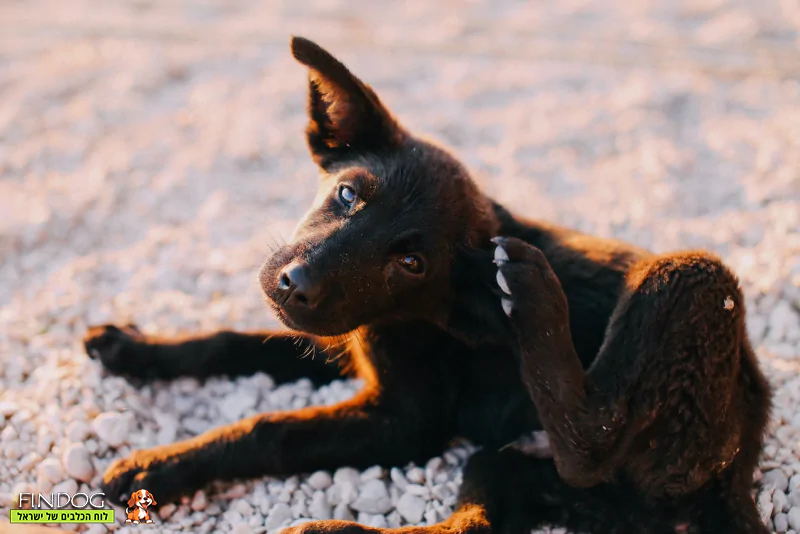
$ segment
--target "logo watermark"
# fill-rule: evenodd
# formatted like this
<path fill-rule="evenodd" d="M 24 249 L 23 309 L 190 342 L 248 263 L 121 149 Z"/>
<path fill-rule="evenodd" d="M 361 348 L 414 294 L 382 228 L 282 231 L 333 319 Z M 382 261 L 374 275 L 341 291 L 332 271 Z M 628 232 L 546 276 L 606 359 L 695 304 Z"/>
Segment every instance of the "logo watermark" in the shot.
<path fill-rule="evenodd" d="M 21 492 L 18 498 L 18 508 L 10 510 L 9 523 L 115 523 L 115 512 L 111 509 L 106 509 L 105 493 L 95 493 L 91 494 L 81 493 L 70 494 L 61 492 L 46 494 L 39 493 Z"/>

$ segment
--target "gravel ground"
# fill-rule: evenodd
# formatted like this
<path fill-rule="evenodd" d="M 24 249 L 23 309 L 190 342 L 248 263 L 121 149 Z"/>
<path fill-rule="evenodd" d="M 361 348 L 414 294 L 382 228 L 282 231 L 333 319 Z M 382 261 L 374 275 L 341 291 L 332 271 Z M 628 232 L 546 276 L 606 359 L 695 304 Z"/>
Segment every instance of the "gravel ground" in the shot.
<path fill-rule="evenodd" d="M 774 417 L 756 490 L 763 517 L 777 532 L 800 531 L 800 55 L 800 4 L 791 1 L 729 0 L 623 2 L 568 0 L 534 6 L 514 0 L 430 2 L 415 0 L 383 5 L 365 1 L 268 2 L 32 0 L 0 3 L 0 291 L 0 515 L 17 491 L 84 491 L 98 488 L 99 476 L 110 461 L 138 448 L 171 442 L 256 412 L 335 402 L 352 394 L 359 384 L 346 380 L 314 391 L 307 381 L 275 388 L 268 376 L 198 382 L 188 379 L 136 388 L 121 379 L 104 376 L 78 343 L 88 323 L 135 321 L 146 331 L 167 333 L 231 327 L 248 330 L 277 324 L 261 301 L 255 273 L 273 244 L 286 236 L 312 198 L 316 177 L 303 141 L 305 73 L 288 55 L 288 32 L 309 36 L 330 48 L 373 85 L 409 127 L 451 144 L 493 196 L 518 211 L 660 251 L 703 246 L 720 254 L 739 274 L 747 299 L 750 334 L 776 391 Z M 345 517 L 380 526 L 432 522 L 450 514 L 469 444 L 455 444 L 453 450 L 423 466 L 359 472 L 349 469 L 224 485 L 179 504 L 158 506 L 162 532 L 262 532 L 308 518 Z"/>

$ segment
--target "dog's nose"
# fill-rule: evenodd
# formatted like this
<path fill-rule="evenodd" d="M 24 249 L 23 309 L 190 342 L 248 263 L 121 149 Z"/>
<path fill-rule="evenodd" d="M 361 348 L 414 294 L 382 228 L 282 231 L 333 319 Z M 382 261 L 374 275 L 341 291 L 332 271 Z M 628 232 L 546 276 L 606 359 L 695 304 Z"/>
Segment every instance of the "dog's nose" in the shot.
<path fill-rule="evenodd" d="M 299 306 L 309 308 L 314 308 L 319 302 L 322 296 L 322 284 L 314 280 L 310 273 L 310 269 L 307 264 L 300 262 L 292 262 L 280 271 L 278 283 L 278 289 L 282 294 L 283 306 Z"/>

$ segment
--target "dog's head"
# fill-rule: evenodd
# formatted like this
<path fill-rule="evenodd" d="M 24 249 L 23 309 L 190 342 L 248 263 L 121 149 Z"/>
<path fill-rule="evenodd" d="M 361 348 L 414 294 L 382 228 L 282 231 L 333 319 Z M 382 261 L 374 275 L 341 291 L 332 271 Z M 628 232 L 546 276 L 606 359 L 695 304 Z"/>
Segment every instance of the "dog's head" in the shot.
<path fill-rule="evenodd" d="M 268 301 L 288 327 L 319 335 L 339 335 L 366 324 L 407 319 L 424 319 L 446 324 L 453 297 L 454 264 L 461 251 L 487 248 L 497 226 L 492 204 L 478 189 L 463 166 L 444 149 L 411 135 L 398 123 L 371 88 L 351 73 L 344 65 L 319 46 L 303 38 L 292 39 L 293 57 L 309 68 L 308 124 L 306 130 L 308 147 L 321 175 L 317 196 L 311 208 L 296 228 L 290 243 L 280 248 L 264 265 L 259 276 Z M 483 259 L 490 268 L 490 256 Z"/>
<path fill-rule="evenodd" d="M 129 508 L 138 507 L 145 509 L 149 507 L 157 504 L 152 494 L 146 490 L 141 489 L 132 493 L 130 498 L 127 503 Z"/>

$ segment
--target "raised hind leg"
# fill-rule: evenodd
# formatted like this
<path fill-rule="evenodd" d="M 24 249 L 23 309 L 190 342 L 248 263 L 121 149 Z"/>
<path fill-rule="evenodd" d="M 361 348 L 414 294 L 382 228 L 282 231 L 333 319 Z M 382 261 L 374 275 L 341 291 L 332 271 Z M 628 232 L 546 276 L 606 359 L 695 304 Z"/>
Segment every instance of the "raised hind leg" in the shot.
<path fill-rule="evenodd" d="M 719 479 L 739 455 L 750 457 L 759 452 L 768 411 L 769 391 L 745 339 L 743 301 L 736 279 L 719 260 L 701 252 L 649 258 L 634 266 L 628 275 L 624 292 L 610 321 L 605 340 L 591 369 L 584 371 L 573 348 L 566 297 L 547 260 L 539 250 L 519 240 L 498 238 L 499 284 L 506 293 L 503 304 L 517 335 L 521 372 L 550 440 L 558 472 L 569 485 L 589 488 L 605 482 L 627 485 L 654 500 L 681 501 Z M 752 480 L 752 464 L 748 463 L 742 478 Z"/>

